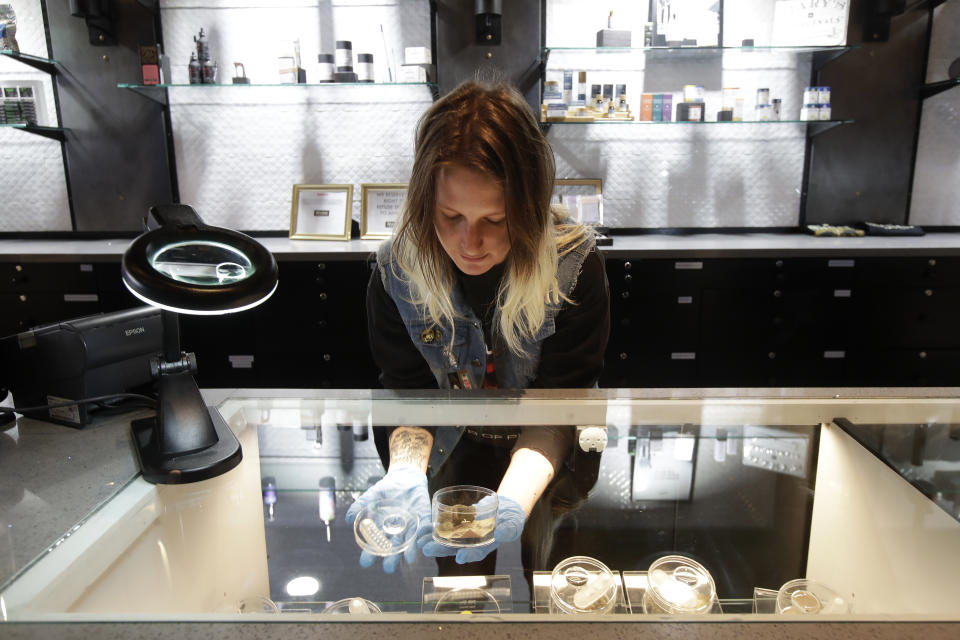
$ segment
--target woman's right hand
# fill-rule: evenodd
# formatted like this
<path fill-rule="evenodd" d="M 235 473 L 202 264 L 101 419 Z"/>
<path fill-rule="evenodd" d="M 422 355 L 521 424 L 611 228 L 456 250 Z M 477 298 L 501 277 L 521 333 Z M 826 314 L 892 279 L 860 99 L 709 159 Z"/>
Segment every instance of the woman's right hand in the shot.
<path fill-rule="evenodd" d="M 432 528 L 431 504 L 428 489 L 426 474 L 417 466 L 406 464 L 391 464 L 386 476 L 364 492 L 349 508 L 345 517 L 347 524 L 352 525 L 360 511 L 366 506 L 378 501 L 387 499 L 396 501 L 419 518 L 415 544 L 411 544 L 403 553 L 385 557 L 383 561 L 383 569 L 385 573 L 393 573 L 399 564 L 402 556 L 408 564 L 415 561 L 422 539 L 430 537 Z M 360 555 L 360 566 L 369 568 L 378 557 L 365 550 Z"/>

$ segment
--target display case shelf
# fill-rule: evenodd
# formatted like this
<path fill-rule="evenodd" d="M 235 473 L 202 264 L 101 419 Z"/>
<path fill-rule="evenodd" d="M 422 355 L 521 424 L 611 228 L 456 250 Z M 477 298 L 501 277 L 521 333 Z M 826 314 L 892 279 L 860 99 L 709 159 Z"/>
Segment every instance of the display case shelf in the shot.
<path fill-rule="evenodd" d="M 17 60 L 27 65 L 52 75 L 56 73 L 57 61 L 10 50 L 0 50 L 0 55 Z"/>
<path fill-rule="evenodd" d="M 48 138 L 57 140 L 63 142 L 67 128 L 58 127 L 40 126 L 38 125 L 19 123 L 14 124 L 0 124 L 0 128 L 4 128 L 19 129 L 37 135 Z"/>

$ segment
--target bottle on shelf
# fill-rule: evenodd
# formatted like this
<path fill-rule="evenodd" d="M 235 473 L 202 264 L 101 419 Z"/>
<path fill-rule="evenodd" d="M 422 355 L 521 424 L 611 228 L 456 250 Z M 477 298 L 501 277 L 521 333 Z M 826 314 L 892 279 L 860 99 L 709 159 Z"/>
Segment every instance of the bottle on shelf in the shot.
<path fill-rule="evenodd" d="M 201 68 L 196 52 L 192 52 L 190 61 L 188 66 L 189 76 L 189 84 L 202 84 Z"/>

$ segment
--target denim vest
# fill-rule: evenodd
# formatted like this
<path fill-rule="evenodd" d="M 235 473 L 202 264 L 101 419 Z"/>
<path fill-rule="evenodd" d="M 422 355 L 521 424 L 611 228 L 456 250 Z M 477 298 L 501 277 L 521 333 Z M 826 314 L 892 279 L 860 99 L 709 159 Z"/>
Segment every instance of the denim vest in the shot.
<path fill-rule="evenodd" d="M 456 281 L 450 296 L 455 315 L 453 330 L 454 342 L 450 344 L 451 326 L 425 320 L 422 306 L 411 303 L 409 284 L 400 278 L 401 274 L 391 255 L 392 237 L 378 246 L 377 261 L 385 290 L 395 303 L 412 342 L 430 367 L 440 389 L 481 389 L 486 368 L 487 351 L 481 322 L 473 311 Z M 504 345 L 499 344 L 499 336 L 494 335 L 496 356 L 495 365 L 499 389 L 526 389 L 536 376 L 543 341 L 555 333 L 555 317 L 564 305 L 562 301 L 556 304 L 548 304 L 543 325 L 533 339 L 523 339 L 522 344 L 525 356 L 519 357 Z M 594 246 L 594 239 L 589 235 L 588 240 L 559 258 L 557 276 L 560 291 L 569 296 L 578 281 L 584 260 Z M 452 427 L 438 427 L 429 460 L 428 473 L 432 476 L 446 460 L 462 435 L 464 426 Z"/>

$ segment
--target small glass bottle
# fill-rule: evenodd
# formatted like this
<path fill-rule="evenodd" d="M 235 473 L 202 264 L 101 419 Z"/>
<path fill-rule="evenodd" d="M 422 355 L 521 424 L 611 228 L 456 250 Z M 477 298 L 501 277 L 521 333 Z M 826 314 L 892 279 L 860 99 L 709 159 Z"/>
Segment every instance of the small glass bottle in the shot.
<path fill-rule="evenodd" d="M 201 84 L 202 82 L 201 69 L 196 52 L 192 52 L 190 61 L 188 66 L 189 78 L 189 84 Z"/>

